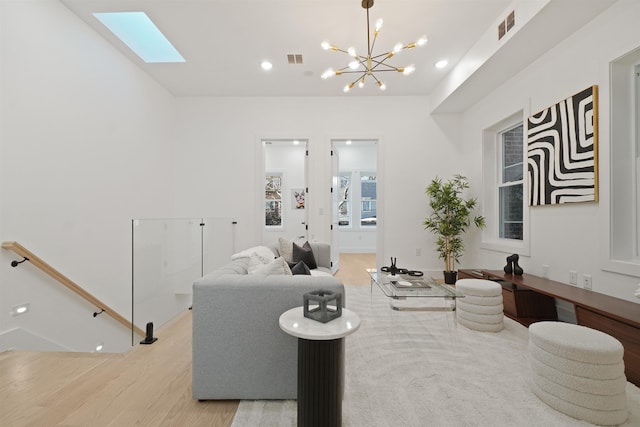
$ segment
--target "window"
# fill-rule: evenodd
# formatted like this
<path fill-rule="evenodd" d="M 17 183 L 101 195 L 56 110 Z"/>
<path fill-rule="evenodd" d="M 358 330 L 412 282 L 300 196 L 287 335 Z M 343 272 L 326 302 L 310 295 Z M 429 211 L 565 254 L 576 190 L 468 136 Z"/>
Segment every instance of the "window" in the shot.
<path fill-rule="evenodd" d="M 602 261 L 603 269 L 633 276 L 640 277 L 640 66 L 640 47 L 611 62 L 610 73 L 610 158 L 609 167 L 610 184 L 608 199 L 602 200 L 605 202 L 602 227 L 608 240 L 603 246 L 609 250 L 604 251 Z M 605 191 L 602 196 L 608 196 Z"/>
<path fill-rule="evenodd" d="M 482 242 L 481 247 L 492 250 L 523 255 L 529 255 L 529 237 L 528 226 L 529 210 L 524 190 L 524 178 L 526 174 L 526 151 L 524 134 L 525 130 L 523 122 L 524 112 L 520 111 L 488 128 L 483 131 L 482 160 L 483 180 L 482 203 L 483 216 L 487 219 L 486 226 L 482 233 Z"/>
<path fill-rule="evenodd" d="M 280 174 L 267 173 L 265 177 L 265 225 L 269 227 L 275 227 L 273 226 L 282 227 L 282 175 Z"/>
<path fill-rule="evenodd" d="M 341 173 L 340 176 L 339 188 L 340 196 L 338 207 L 338 212 L 339 216 L 338 223 L 339 226 L 349 226 L 351 218 L 351 193 L 350 189 L 351 181 L 351 173 Z"/>
<path fill-rule="evenodd" d="M 376 204 L 377 194 L 376 175 L 369 173 L 361 173 L 361 177 L 360 212 L 360 218 L 361 226 L 375 226 L 377 222 Z"/>
<path fill-rule="evenodd" d="M 498 136 L 500 143 L 500 170 L 497 191 L 499 195 L 498 201 L 499 207 L 499 238 L 521 240 L 523 236 L 523 126 L 521 122 L 516 126 L 502 132 Z"/>

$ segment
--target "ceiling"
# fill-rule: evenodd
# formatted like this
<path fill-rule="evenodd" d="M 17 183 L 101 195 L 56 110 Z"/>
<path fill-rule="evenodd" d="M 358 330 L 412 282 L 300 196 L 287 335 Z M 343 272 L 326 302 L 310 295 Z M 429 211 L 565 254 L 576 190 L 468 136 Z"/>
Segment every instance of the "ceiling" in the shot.
<path fill-rule="evenodd" d="M 356 85 L 349 95 L 342 95 L 342 88 L 353 79 L 345 75 L 323 80 L 319 77 L 328 67 L 337 69 L 347 65 L 350 57 L 343 53 L 322 50 L 320 43 L 326 40 L 344 49 L 353 46 L 359 51 L 366 51 L 366 12 L 361 5 L 361 0 L 60 0 L 74 13 L 175 96 L 330 96 L 381 95 L 381 91 L 371 83 L 360 90 Z M 506 16 L 511 0 L 377 0 L 369 12 L 372 28 L 378 17 L 385 20 L 374 49 L 374 54 L 386 52 L 400 41 L 406 44 L 426 35 L 429 40 L 426 46 L 401 52 L 388 62 L 400 67 L 415 63 L 416 72 L 408 77 L 392 72 L 380 74 L 387 86 L 384 96 L 428 95 L 484 32 L 495 26 L 498 19 Z M 170 64 L 146 64 L 105 28 L 91 13 L 111 11 L 144 11 L 182 54 L 187 62 Z M 287 54 L 302 54 L 304 64 L 287 64 Z M 273 62 L 273 68 L 266 73 L 259 64 L 265 59 Z M 436 69 L 434 64 L 441 59 L 447 59 L 450 65 L 443 69 Z"/>

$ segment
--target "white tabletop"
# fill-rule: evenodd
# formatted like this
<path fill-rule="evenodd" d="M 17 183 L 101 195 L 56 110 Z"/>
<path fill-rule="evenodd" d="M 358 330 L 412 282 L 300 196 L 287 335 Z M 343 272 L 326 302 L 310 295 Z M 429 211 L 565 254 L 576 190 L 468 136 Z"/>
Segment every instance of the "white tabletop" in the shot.
<path fill-rule="evenodd" d="M 343 308 L 341 316 L 326 323 L 319 322 L 315 320 L 304 317 L 303 312 L 303 307 L 301 306 L 289 310 L 285 312 L 280 316 L 279 321 L 280 328 L 285 332 L 296 337 L 311 340 L 330 340 L 342 338 L 355 332 L 360 327 L 360 320 L 358 315 L 350 310 Z"/>

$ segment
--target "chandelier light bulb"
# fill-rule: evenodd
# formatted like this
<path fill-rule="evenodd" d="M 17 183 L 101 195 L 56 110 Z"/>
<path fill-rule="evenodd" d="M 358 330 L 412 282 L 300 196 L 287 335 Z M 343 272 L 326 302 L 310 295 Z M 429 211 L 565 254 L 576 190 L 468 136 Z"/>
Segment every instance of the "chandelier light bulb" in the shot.
<path fill-rule="evenodd" d="M 354 58 L 358 56 L 356 51 L 355 47 L 352 46 L 348 48 L 347 51 L 350 56 L 354 57 Z"/>
<path fill-rule="evenodd" d="M 359 82 L 358 84 L 359 88 L 363 88 L 365 83 L 365 77 L 362 77 L 362 78 Z"/>
<path fill-rule="evenodd" d="M 417 46 L 422 46 L 426 45 L 426 44 L 428 40 L 426 36 L 424 35 L 416 42 Z"/>
<path fill-rule="evenodd" d="M 378 32 L 381 28 L 383 24 L 383 19 L 381 18 L 377 20 L 375 26 L 375 31 Z"/>
<path fill-rule="evenodd" d="M 347 93 L 347 91 L 348 93 L 353 86 L 353 83 L 351 83 L 347 85 L 343 88 L 343 92 Z"/>
<path fill-rule="evenodd" d="M 415 66 L 413 64 L 404 68 L 403 73 L 404 75 L 408 75 L 412 74 L 415 70 Z"/>
<path fill-rule="evenodd" d="M 403 44 L 399 42 L 394 46 L 393 51 L 394 54 L 400 52 L 403 48 Z"/>
<path fill-rule="evenodd" d="M 331 47 L 330 43 L 326 41 L 323 41 L 321 44 L 322 49 L 327 50 L 329 50 Z"/>
<path fill-rule="evenodd" d="M 327 69 L 321 76 L 322 79 L 325 80 L 328 78 L 332 77 L 336 74 L 334 70 L 330 68 L 331 69 Z"/>
<path fill-rule="evenodd" d="M 360 63 L 357 61 L 353 61 L 349 63 L 349 68 L 353 70 L 357 69 L 359 67 Z"/>
<path fill-rule="evenodd" d="M 386 89 L 386 84 L 382 83 L 384 82 L 378 81 L 378 85 L 381 91 L 385 91 Z"/>

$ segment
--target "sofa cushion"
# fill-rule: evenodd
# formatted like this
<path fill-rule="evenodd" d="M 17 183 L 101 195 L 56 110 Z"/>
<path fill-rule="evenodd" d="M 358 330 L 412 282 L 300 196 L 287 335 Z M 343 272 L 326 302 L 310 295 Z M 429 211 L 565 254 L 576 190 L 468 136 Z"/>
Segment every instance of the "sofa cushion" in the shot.
<path fill-rule="evenodd" d="M 308 241 L 301 247 L 294 242 L 292 244 L 293 249 L 292 254 L 293 258 L 292 262 L 297 263 L 302 260 L 310 269 L 316 269 L 317 265 L 312 249 Z"/>
<path fill-rule="evenodd" d="M 323 277 L 333 277 L 333 274 L 324 270 L 328 270 L 325 268 L 318 268 L 320 269 L 315 269 L 310 271 L 310 273 L 312 276 Z"/>
<path fill-rule="evenodd" d="M 278 239 L 279 245 L 279 254 L 284 258 L 286 262 L 290 263 L 293 262 L 293 241 L 281 237 Z"/>
<path fill-rule="evenodd" d="M 303 261 L 298 261 L 300 262 L 288 264 L 290 265 L 289 266 L 293 275 L 300 275 L 298 274 L 307 275 L 311 275 L 311 272 L 309 268 Z"/>
<path fill-rule="evenodd" d="M 252 271 L 249 272 L 249 274 L 269 276 L 267 275 L 292 275 L 291 269 L 287 263 L 281 256 L 271 262 L 258 267 Z"/>

